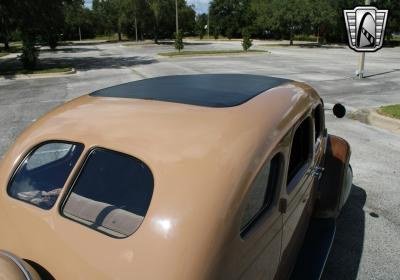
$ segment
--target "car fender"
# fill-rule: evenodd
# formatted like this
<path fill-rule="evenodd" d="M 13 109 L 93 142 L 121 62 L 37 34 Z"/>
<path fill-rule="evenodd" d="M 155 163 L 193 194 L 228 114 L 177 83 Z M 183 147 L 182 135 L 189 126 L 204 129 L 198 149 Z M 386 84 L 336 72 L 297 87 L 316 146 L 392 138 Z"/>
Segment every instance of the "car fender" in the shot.
<path fill-rule="evenodd" d="M 318 192 L 314 215 L 319 218 L 335 218 L 339 215 L 342 208 L 348 199 L 352 186 L 353 172 L 349 162 L 351 154 L 351 149 L 349 143 L 345 140 L 339 137 L 332 135 L 328 135 L 323 167 L 324 169 L 323 173 L 318 182 L 317 192 Z"/>

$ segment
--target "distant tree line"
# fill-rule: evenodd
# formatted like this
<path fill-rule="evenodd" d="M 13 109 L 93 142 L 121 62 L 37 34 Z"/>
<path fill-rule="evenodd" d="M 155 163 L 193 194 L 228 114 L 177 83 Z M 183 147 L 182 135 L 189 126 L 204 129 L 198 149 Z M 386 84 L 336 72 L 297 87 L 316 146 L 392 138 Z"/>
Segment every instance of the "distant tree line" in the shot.
<path fill-rule="evenodd" d="M 359 5 L 364 5 L 365 0 L 212 0 L 210 4 L 210 34 L 216 38 L 221 35 L 230 38 L 241 37 L 244 30 L 251 33 L 253 37 L 269 39 L 287 39 L 292 41 L 295 35 L 314 35 L 319 40 L 325 42 L 345 42 L 347 39 L 347 35 L 344 22 L 343 9 L 351 9 Z M 381 9 L 390 9 L 389 18 L 386 31 L 386 35 L 390 37 L 393 32 L 400 31 L 400 0 L 377 0 L 371 4 Z M 204 18 L 208 15 L 200 15 L 196 18 L 204 22 Z"/>
<path fill-rule="evenodd" d="M 117 34 L 120 41 L 123 33 L 131 39 L 140 40 L 151 38 L 157 42 L 159 38 L 172 38 L 175 31 L 175 0 L 93 0 L 93 9 L 85 8 L 83 0 L 0 0 L 0 42 L 4 43 L 4 47 L 7 51 L 10 47 L 9 41 L 23 41 L 21 61 L 28 70 L 36 67 L 38 55 L 38 45 L 48 45 L 51 49 L 55 49 L 59 41 L 84 39 L 93 38 L 97 35 L 112 35 Z M 182 35 L 195 35 L 196 24 L 194 7 L 187 4 L 185 0 L 178 0 L 179 24 Z"/>
<path fill-rule="evenodd" d="M 59 41 L 86 39 L 101 35 L 111 36 L 118 33 L 118 40 L 122 39 L 124 35 L 133 40 L 153 39 L 157 43 L 160 38 L 173 38 L 175 30 L 175 0 L 93 0 L 93 9 L 85 8 L 83 0 L 0 0 L 0 39 L 6 50 L 10 47 L 9 42 L 18 40 L 23 43 L 21 60 L 26 68 L 35 68 L 38 55 L 37 44 L 48 45 L 52 49 L 56 48 Z M 196 14 L 193 6 L 188 5 L 187 0 L 178 0 L 180 35 L 186 36 L 193 35 L 204 37 L 208 32 L 215 38 L 222 36 L 229 38 L 239 38 L 244 36 L 251 38 L 276 39 L 288 39 L 291 43 L 296 35 L 315 36 L 319 42 L 345 42 L 347 38 L 342 10 L 364 4 L 364 0 L 211 0 L 209 8 L 209 14 Z M 377 0 L 372 4 L 381 9 L 390 9 L 386 33 L 389 38 L 393 32 L 400 31 L 400 0 Z"/>

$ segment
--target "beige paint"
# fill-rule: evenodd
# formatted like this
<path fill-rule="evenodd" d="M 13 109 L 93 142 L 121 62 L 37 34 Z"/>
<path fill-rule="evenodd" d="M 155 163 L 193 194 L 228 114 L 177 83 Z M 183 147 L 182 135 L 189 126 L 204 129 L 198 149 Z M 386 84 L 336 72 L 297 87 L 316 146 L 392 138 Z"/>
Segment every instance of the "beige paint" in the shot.
<path fill-rule="evenodd" d="M 299 119 L 319 103 L 319 97 L 310 87 L 299 83 L 291 83 L 270 90 L 239 106 L 227 108 L 211 108 L 156 101 L 83 96 L 56 109 L 40 119 L 21 135 L 5 156 L 0 166 L 0 248 L 12 252 L 22 258 L 33 260 L 43 266 L 57 279 L 206 279 L 217 278 L 222 269 L 233 269 L 232 275 L 236 275 L 234 266 L 222 266 L 233 240 L 237 249 L 244 244 L 239 235 L 241 207 L 250 183 L 257 171 Z M 148 213 L 137 232 L 125 239 L 112 238 L 61 216 L 59 212 L 60 204 L 80 164 L 76 166 L 56 204 L 51 210 L 45 210 L 9 197 L 5 189 L 12 173 L 26 153 L 39 143 L 55 139 L 82 142 L 85 146 L 81 162 L 89 148 L 96 146 L 104 147 L 132 155 L 144 161 L 152 170 L 154 177 L 154 193 Z M 258 232 L 254 242 L 276 225 L 269 222 L 265 229 Z M 245 249 L 251 254 L 253 245 Z"/>

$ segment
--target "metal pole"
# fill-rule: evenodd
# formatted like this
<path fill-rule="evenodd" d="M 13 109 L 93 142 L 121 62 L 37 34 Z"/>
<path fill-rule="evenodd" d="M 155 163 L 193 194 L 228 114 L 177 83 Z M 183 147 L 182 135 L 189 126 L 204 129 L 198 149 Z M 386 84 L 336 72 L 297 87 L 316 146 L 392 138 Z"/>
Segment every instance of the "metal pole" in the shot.
<path fill-rule="evenodd" d="M 208 23 L 207 21 L 207 27 L 208 39 L 210 39 L 210 10 L 208 6 L 208 21 L 207 19 Z"/>
<path fill-rule="evenodd" d="M 360 54 L 359 61 L 359 65 L 357 73 L 358 78 L 361 79 L 364 77 L 364 72 L 365 56 L 365 52 L 363 52 Z"/>
<path fill-rule="evenodd" d="M 179 31 L 178 15 L 178 0 L 175 0 L 176 8 L 176 36 L 178 35 Z"/>
<path fill-rule="evenodd" d="M 359 65 L 357 73 L 358 78 L 361 79 L 364 77 L 364 72 L 365 56 L 365 52 L 362 52 L 360 55 L 359 61 Z M 371 1 L 372 0 L 365 0 L 365 6 L 370 5 Z"/>

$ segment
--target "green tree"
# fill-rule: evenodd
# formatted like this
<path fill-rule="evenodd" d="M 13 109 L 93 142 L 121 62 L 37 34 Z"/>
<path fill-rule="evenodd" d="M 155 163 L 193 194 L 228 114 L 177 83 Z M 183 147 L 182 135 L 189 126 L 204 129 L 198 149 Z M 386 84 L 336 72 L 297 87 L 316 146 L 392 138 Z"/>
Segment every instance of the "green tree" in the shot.
<path fill-rule="evenodd" d="M 141 4 L 140 4 L 139 0 L 126 0 L 125 7 L 125 19 L 127 30 L 129 30 L 129 26 L 132 26 L 134 30 L 135 36 L 135 40 L 138 41 L 138 23 L 140 19 L 139 15 L 141 10 L 140 8 Z M 132 19 L 134 20 L 129 20 Z"/>
<path fill-rule="evenodd" d="M 149 0 L 148 3 L 150 8 L 153 13 L 154 19 L 154 41 L 157 45 L 158 43 L 158 39 L 159 25 L 161 13 L 161 1 L 163 0 Z"/>
<path fill-rule="evenodd" d="M 27 0 L 9 0 L 13 2 L 13 11 L 16 24 L 22 35 L 23 49 L 23 53 L 21 57 L 21 60 L 25 68 L 32 68 L 36 67 L 38 57 L 39 53 L 36 47 L 39 37 L 44 42 L 50 45 L 51 49 L 56 47 L 64 20 L 63 11 L 63 4 L 70 2 L 66 0 L 39 0 L 35 1 Z"/>
<path fill-rule="evenodd" d="M 196 32 L 198 36 L 199 34 L 200 39 L 203 39 L 204 36 L 206 31 L 206 28 L 205 28 L 207 24 L 208 18 L 207 14 L 203 13 L 196 16 Z"/>
<path fill-rule="evenodd" d="M 96 20 L 99 24 L 98 29 L 99 34 L 104 34 L 109 36 L 113 34 L 118 33 L 118 39 L 121 40 L 122 38 L 122 30 L 124 11 L 123 0 L 93 0 L 93 10 Z"/>
<path fill-rule="evenodd" d="M 184 35 L 193 35 L 195 34 L 196 24 L 196 13 L 193 6 L 191 5 L 187 5 L 187 2 L 184 0 L 179 0 L 178 3 L 179 23 L 179 27 L 183 34 Z"/>
<path fill-rule="evenodd" d="M 15 29 L 16 28 L 14 15 L 12 11 L 13 9 L 13 1 L 9 1 L 1 0 L 0 3 L 0 39 L 4 44 L 5 49 L 8 50 L 9 48 L 9 43 L 11 35 L 11 34 Z"/>
<path fill-rule="evenodd" d="M 82 39 L 81 28 L 85 19 L 84 18 L 84 1 L 82 0 L 74 0 L 70 3 L 66 5 L 65 4 L 64 10 L 66 29 L 73 34 L 77 35 L 72 38 L 77 38 Z"/>
<path fill-rule="evenodd" d="M 216 33 L 216 28 L 222 36 L 223 34 L 229 38 L 235 37 L 239 37 L 241 28 L 247 27 L 251 24 L 250 7 L 250 0 L 214 0 L 210 2 L 210 15 L 211 25 L 215 29 L 214 34 Z"/>
<path fill-rule="evenodd" d="M 389 13 L 387 21 L 386 32 L 385 31 L 386 37 L 386 39 L 390 39 L 392 38 L 392 34 L 396 32 L 400 32 L 400 1 L 396 0 L 377 0 L 376 5 L 379 9 L 388 9 Z"/>
<path fill-rule="evenodd" d="M 317 36 L 317 43 L 320 43 L 320 36 L 325 37 L 325 34 L 334 28 L 335 24 L 335 19 L 336 15 L 334 7 L 332 5 L 332 1 L 328 0 L 309 0 L 308 6 L 310 11 L 307 11 L 309 18 Z"/>

